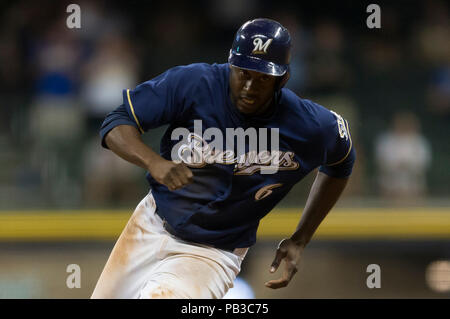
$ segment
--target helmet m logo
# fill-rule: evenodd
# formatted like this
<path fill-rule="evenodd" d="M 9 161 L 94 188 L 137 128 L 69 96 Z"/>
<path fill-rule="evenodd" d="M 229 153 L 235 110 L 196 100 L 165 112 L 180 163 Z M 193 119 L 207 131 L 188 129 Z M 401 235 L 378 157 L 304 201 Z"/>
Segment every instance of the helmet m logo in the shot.
<path fill-rule="evenodd" d="M 273 39 L 272 38 L 267 40 L 264 44 L 263 41 L 263 39 L 259 38 L 255 38 L 253 42 L 254 46 L 254 48 L 252 52 L 252 54 L 266 54 L 267 52 L 267 50 Z"/>

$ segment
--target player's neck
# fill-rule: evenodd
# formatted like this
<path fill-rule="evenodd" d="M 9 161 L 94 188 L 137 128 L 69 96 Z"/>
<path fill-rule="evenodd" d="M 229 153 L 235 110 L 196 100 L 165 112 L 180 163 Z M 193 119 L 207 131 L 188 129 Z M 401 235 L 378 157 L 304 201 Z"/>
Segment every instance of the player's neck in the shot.
<path fill-rule="evenodd" d="M 266 103 L 266 104 L 260 108 L 255 112 L 250 114 L 243 114 L 245 118 L 251 119 L 254 118 L 264 118 L 269 116 L 269 114 L 271 114 L 273 110 L 272 104 L 273 100 L 273 98 Z"/>
<path fill-rule="evenodd" d="M 272 116 L 276 109 L 276 102 L 278 98 L 277 93 L 276 91 L 275 93 L 271 99 L 261 108 L 256 112 L 252 114 L 251 113 L 251 117 L 256 117 L 262 119 L 269 118 Z"/>

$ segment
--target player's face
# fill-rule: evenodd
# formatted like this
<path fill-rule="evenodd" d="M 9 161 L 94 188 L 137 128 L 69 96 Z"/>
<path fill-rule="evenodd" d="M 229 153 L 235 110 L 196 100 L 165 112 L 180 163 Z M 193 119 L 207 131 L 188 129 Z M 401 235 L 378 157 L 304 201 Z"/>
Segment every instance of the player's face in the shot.
<path fill-rule="evenodd" d="M 259 114 L 266 110 L 268 106 L 269 106 L 274 95 L 275 87 L 277 83 L 277 77 L 254 71 L 247 70 L 232 66 L 230 66 L 230 90 L 231 98 L 233 103 L 241 113 L 248 114 Z"/>

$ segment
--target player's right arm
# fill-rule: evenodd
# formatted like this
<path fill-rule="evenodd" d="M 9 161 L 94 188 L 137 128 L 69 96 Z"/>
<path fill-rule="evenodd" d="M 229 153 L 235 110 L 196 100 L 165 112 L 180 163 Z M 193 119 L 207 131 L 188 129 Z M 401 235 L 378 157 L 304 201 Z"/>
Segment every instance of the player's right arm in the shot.
<path fill-rule="evenodd" d="M 192 78 L 192 74 L 198 73 L 198 67 L 192 66 L 185 66 L 171 69 L 151 80 L 138 85 L 134 90 L 127 89 L 123 91 L 123 104 L 107 116 L 104 121 L 100 132 L 103 146 L 111 150 L 122 158 L 147 170 L 156 181 L 166 186 L 172 191 L 184 186 L 194 180 L 191 170 L 183 164 L 167 160 L 155 152 L 142 141 L 141 134 L 153 128 L 180 120 L 191 104 L 189 97 L 193 95 L 192 90 L 195 86 L 187 78 Z"/>
<path fill-rule="evenodd" d="M 122 158 L 130 162 L 147 170 L 156 181 L 166 186 L 172 191 L 180 188 L 193 182 L 193 175 L 191 170 L 182 163 L 176 163 L 165 159 L 155 152 L 142 141 L 140 133 L 134 126 L 128 125 L 120 125 L 115 127 L 107 133 L 104 142 L 109 149 Z"/>

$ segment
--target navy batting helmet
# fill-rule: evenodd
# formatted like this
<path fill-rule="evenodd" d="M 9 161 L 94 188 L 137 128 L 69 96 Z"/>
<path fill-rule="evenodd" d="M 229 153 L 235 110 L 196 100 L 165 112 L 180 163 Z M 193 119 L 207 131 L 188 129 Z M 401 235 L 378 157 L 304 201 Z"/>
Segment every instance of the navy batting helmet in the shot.
<path fill-rule="evenodd" d="M 280 76 L 287 75 L 289 68 L 291 40 L 288 30 L 276 21 L 269 19 L 263 19 L 261 18 L 248 21 L 242 25 L 237 32 L 232 45 L 229 56 L 228 61 L 231 65 L 241 68 L 259 72 L 275 76 Z"/>

